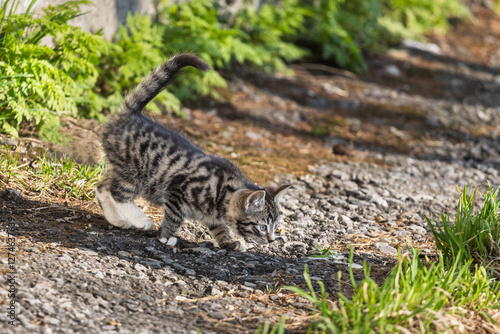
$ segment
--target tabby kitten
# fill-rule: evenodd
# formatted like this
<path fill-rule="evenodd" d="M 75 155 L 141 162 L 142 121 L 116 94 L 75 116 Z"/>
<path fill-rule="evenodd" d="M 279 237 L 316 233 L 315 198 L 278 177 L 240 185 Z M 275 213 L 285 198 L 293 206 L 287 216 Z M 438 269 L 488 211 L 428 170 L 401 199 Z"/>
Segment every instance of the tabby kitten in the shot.
<path fill-rule="evenodd" d="M 143 109 L 171 80 L 180 69 L 186 66 L 192 66 L 201 71 L 209 70 L 209 66 L 194 54 L 182 54 L 173 57 L 153 71 L 125 100 L 117 116 L 106 127 L 103 134 L 102 144 L 109 163 L 107 175 L 96 189 L 96 196 L 104 214 L 109 223 L 120 228 L 135 228 L 147 230 L 153 228 L 153 223 L 134 203 L 135 197 L 140 196 L 154 204 L 162 206 L 165 214 L 159 232 L 159 240 L 164 243 L 172 237 L 186 218 L 200 221 L 207 226 L 211 234 L 222 248 L 244 251 L 246 246 L 242 240 L 234 240 L 232 235 L 258 243 L 265 243 L 275 240 L 275 232 L 280 223 L 278 205 L 280 197 L 289 185 L 261 188 L 246 178 L 240 170 L 229 161 L 217 156 L 208 155 L 185 138 L 174 131 L 164 127 L 154 120 L 141 113 Z"/>

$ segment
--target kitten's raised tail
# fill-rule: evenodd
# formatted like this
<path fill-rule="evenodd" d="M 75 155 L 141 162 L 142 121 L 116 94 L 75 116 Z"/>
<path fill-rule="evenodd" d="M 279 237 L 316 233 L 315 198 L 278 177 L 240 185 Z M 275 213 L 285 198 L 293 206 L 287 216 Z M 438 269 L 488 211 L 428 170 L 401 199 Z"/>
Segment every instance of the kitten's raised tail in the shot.
<path fill-rule="evenodd" d="M 158 67 L 140 84 L 137 87 L 131 94 L 127 96 L 123 104 L 120 109 L 120 114 L 139 114 L 149 102 L 165 88 L 178 72 L 181 68 L 188 66 L 192 66 L 201 71 L 206 71 L 210 69 L 210 66 L 194 54 L 186 53 L 174 56 Z"/>

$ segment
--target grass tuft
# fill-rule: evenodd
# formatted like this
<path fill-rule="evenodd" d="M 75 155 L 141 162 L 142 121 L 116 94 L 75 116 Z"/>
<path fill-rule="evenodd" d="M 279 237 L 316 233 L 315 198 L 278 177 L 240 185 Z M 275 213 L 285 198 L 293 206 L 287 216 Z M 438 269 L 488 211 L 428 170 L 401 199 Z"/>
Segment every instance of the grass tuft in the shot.
<path fill-rule="evenodd" d="M 317 250 L 317 254 L 309 256 L 309 258 L 318 258 L 335 259 L 339 259 L 340 257 L 337 251 L 331 248 L 333 246 L 324 247 L 320 245 L 315 246 Z"/>
<path fill-rule="evenodd" d="M 6 146 L 4 151 L 0 151 L 0 186 L 5 186 L 22 189 L 37 193 L 41 196 L 49 194 L 65 198 L 71 197 L 84 200 L 92 200 L 95 198 L 94 189 L 101 178 L 105 170 L 105 164 L 90 164 L 86 165 L 77 163 L 73 159 L 65 157 L 57 159 L 55 154 L 51 156 L 46 152 L 36 160 L 30 162 L 20 163 L 19 154 L 13 152 Z"/>
<path fill-rule="evenodd" d="M 491 278 L 484 267 L 477 265 L 472 269 L 472 260 L 463 260 L 463 255 L 459 252 L 448 268 L 440 255 L 439 261 L 426 266 L 422 263 L 416 250 L 411 250 L 411 257 L 399 254 L 398 262 L 381 287 L 370 277 L 368 265 L 364 265 L 364 279 L 357 285 L 352 269 L 348 270 L 354 290 L 353 298 L 348 298 L 342 294 L 339 285 L 338 302 L 333 302 L 329 300 L 323 284 L 319 281 L 319 294 L 314 290 L 306 265 L 304 275 L 308 290 L 297 287 L 284 287 L 313 303 L 313 320 L 307 333 L 395 333 L 436 332 L 445 331 L 456 326 L 471 313 L 481 316 L 489 322 L 495 323 L 486 311 L 497 308 L 500 297 L 500 283 Z M 498 330 L 493 324 L 486 326 Z M 350 264 L 353 255 L 351 251 Z M 339 283 L 341 278 L 339 271 Z"/>
<path fill-rule="evenodd" d="M 479 192 L 477 188 L 472 190 L 465 185 L 462 192 L 459 188 L 460 196 L 457 208 L 457 213 L 454 222 L 450 219 L 449 213 L 446 215 L 442 214 L 440 221 L 430 219 L 425 217 L 434 236 L 437 247 L 443 254 L 446 262 L 452 263 L 459 253 L 463 254 L 462 261 L 467 261 L 472 260 L 484 266 L 500 280 L 500 198 L 498 198 L 500 187 L 495 190 L 489 186 L 484 196 Z M 474 211 L 474 205 L 477 195 L 481 196 L 483 200 L 483 204 L 480 211 Z"/>
<path fill-rule="evenodd" d="M 284 334 L 285 332 L 285 324 L 286 318 L 287 317 L 283 316 L 282 317 L 279 324 L 275 326 L 271 327 L 269 322 L 264 323 L 264 325 L 259 326 L 255 333 L 256 334 Z"/>

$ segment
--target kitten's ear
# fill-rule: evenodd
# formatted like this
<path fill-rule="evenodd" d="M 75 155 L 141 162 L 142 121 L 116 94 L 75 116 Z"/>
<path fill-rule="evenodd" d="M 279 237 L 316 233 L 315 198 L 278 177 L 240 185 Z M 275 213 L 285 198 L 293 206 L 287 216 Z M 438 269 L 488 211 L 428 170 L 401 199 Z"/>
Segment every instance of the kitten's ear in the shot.
<path fill-rule="evenodd" d="M 276 187 L 266 187 L 265 189 L 267 192 L 275 202 L 277 204 L 279 204 L 281 202 L 283 194 L 284 194 L 285 190 L 286 190 L 292 186 L 291 184 L 287 184 Z"/>
<path fill-rule="evenodd" d="M 256 190 L 258 191 L 253 191 L 248 194 L 244 202 L 244 211 L 247 213 L 251 213 L 256 212 L 263 211 L 265 206 L 265 201 L 266 191 L 262 190 Z"/>

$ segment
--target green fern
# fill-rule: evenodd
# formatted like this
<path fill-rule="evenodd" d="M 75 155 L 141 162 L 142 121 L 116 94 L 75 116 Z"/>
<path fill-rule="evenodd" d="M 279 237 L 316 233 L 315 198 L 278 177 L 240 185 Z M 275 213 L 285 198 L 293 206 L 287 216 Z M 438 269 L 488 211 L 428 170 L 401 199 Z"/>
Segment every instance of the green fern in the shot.
<path fill-rule="evenodd" d="M 247 4 L 242 10 L 233 16 L 219 12 L 217 4 L 207 0 L 194 0 L 180 4 L 173 4 L 165 7 L 160 15 L 160 22 L 164 22 L 163 42 L 164 46 L 163 51 L 167 54 L 189 51 L 199 54 L 213 68 L 221 70 L 232 70 L 235 65 L 242 64 L 259 70 L 272 71 L 286 69 L 284 61 L 298 60 L 308 52 L 282 39 L 286 33 L 290 33 L 299 28 L 305 10 L 285 6 L 285 2 L 292 5 L 296 4 L 297 0 L 285 0 L 282 6 L 264 4 L 259 12 Z M 208 72 L 203 74 L 193 71 L 186 71 L 185 76 L 173 83 L 171 90 L 180 100 L 192 99 L 199 95 L 218 98 L 216 87 L 226 87 L 225 80 L 216 72 Z"/>
<path fill-rule="evenodd" d="M 447 30 L 449 16 L 470 17 L 470 13 L 459 0 L 285 0 L 264 2 L 258 10 L 247 0 L 241 10 L 233 14 L 221 9 L 217 3 L 207 0 L 193 0 L 179 4 L 169 4 L 167 0 L 156 21 L 145 15 L 129 15 L 125 26 L 120 26 L 114 42 L 104 41 L 99 34 L 92 34 L 68 25 L 68 21 L 80 15 L 79 5 L 91 3 L 86 0 L 69 1 L 57 6 L 50 6 L 34 17 L 31 12 L 36 0 L 31 0 L 25 13 L 15 14 L 21 0 L 6 0 L 0 8 L 0 131 L 16 137 L 22 122 L 33 122 L 45 138 L 57 139 L 61 116 L 67 115 L 103 120 L 103 111 L 114 112 L 123 100 L 123 94 L 132 89 L 153 69 L 171 55 L 186 51 L 197 53 L 215 69 L 229 71 L 240 65 L 263 71 L 286 71 L 286 63 L 309 57 L 335 62 L 339 66 L 357 72 L 366 70 L 362 52 L 384 47 L 405 37 L 418 38 L 432 30 Z M 181 102 L 203 96 L 218 98 L 218 88 L 227 86 L 225 81 L 215 70 L 203 73 L 188 68 L 147 107 L 153 112 L 172 111 L 181 114 Z M 40 43 L 46 37 L 52 38 L 54 44 L 50 47 Z"/>
<path fill-rule="evenodd" d="M 248 6 L 234 17 L 219 13 L 217 4 L 206 0 L 194 0 L 181 4 L 166 5 L 160 13 L 158 22 L 152 22 L 150 17 L 138 14 L 128 16 L 126 26 L 121 26 L 115 38 L 115 42 L 108 45 L 110 52 L 100 65 L 101 71 L 95 93 L 105 96 L 108 103 L 106 107 L 115 110 L 122 99 L 122 93 L 135 87 L 153 69 L 169 55 L 185 52 L 193 52 L 199 55 L 213 68 L 221 70 L 231 70 L 235 64 L 242 64 L 266 71 L 287 69 L 284 62 L 299 59 L 308 52 L 280 38 L 286 33 L 291 33 L 300 26 L 301 19 L 285 6 L 277 8 L 265 4 L 260 12 Z M 204 73 L 187 68 L 183 71 L 178 78 L 149 105 L 148 109 L 153 112 L 170 111 L 180 113 L 181 101 L 191 100 L 201 96 L 220 98 L 216 89 L 227 85 L 225 81 L 215 70 Z M 246 30 L 242 28 L 242 23 L 251 21 L 251 26 Z M 297 0 L 285 1 L 295 4 Z M 274 21 L 284 22 L 279 24 Z"/>
<path fill-rule="evenodd" d="M 94 91 L 98 94 L 107 98 L 104 107 L 112 112 L 116 110 L 123 100 L 123 94 L 133 89 L 157 66 L 168 58 L 162 51 L 162 45 L 161 30 L 159 26 L 153 25 L 149 16 L 137 14 L 132 16 L 129 12 L 126 21 L 126 26 L 120 24 L 114 43 L 108 42 L 109 54 L 102 59 L 98 83 Z M 154 103 L 149 105 L 148 109 L 154 112 L 159 112 L 163 109 L 172 110 L 180 113 L 180 100 L 168 91 L 164 90 L 155 98 Z"/>
<path fill-rule="evenodd" d="M 395 35 L 401 38 L 409 38 L 422 39 L 427 32 L 434 31 L 441 33 L 446 33 L 449 28 L 449 17 L 466 18 L 472 19 L 472 15 L 462 1 L 458 0 L 381 0 L 384 7 L 384 14 L 380 22 Z"/>
<path fill-rule="evenodd" d="M 258 9 L 253 6 L 247 5 L 232 18 L 232 26 L 235 28 L 244 32 L 244 42 L 252 46 L 258 55 L 257 59 L 248 59 L 247 61 L 264 69 L 269 71 L 282 70 L 286 70 L 286 66 L 285 61 L 292 61 L 301 59 L 308 55 L 309 51 L 289 42 L 289 36 L 294 35 L 304 30 L 304 21 L 306 17 L 312 17 L 313 13 L 309 10 L 299 6 L 299 0 L 283 0 L 277 4 L 275 3 L 265 3 Z"/>
<path fill-rule="evenodd" d="M 133 89 L 157 66 L 163 62 L 171 55 L 185 51 L 189 51 L 189 41 L 179 41 L 180 36 L 175 36 L 177 43 L 175 47 L 166 41 L 168 32 L 171 27 L 160 23 L 153 23 L 149 16 L 138 14 L 133 15 L 129 14 L 127 18 L 126 26 L 121 25 L 114 39 L 114 43 L 109 43 L 109 55 L 104 57 L 100 66 L 101 70 L 95 92 L 105 97 L 107 102 L 106 107 L 112 111 L 116 110 L 123 99 L 123 94 Z M 187 100 L 199 95 L 217 97 L 215 87 L 225 87 L 225 80 L 217 73 L 213 71 L 202 73 L 188 68 L 184 70 L 168 89 L 162 91 L 147 108 L 153 112 L 174 112 L 182 116 L 181 107 L 181 100 Z M 201 52 L 202 57 L 209 63 L 210 59 Z"/>
<path fill-rule="evenodd" d="M 377 45 L 377 41 L 385 37 L 388 33 L 386 29 L 379 24 L 379 19 L 382 14 L 382 9 L 379 0 L 370 0 L 366 1 L 356 0 L 322 0 L 318 1 L 302 0 L 299 4 L 314 14 L 305 18 L 304 24 L 306 28 L 293 39 L 298 43 L 306 46 L 313 50 L 313 55 L 320 59 L 334 61 L 341 67 L 356 72 L 366 71 L 366 65 L 364 61 L 362 52 L 373 48 Z"/>
<path fill-rule="evenodd" d="M 68 25 L 67 21 L 80 15 L 79 5 L 89 3 L 88 1 L 70 1 L 58 6 L 50 6 L 43 10 L 43 14 L 36 17 L 31 15 L 30 11 L 36 0 L 31 1 L 25 13 L 15 14 L 13 10 L 19 5 L 19 1 L 12 1 L 9 12 L 6 6 L 11 2 L 7 0 L 0 9 L 1 20 L 0 26 L 0 76 L 3 80 L 0 86 L 0 131 L 16 137 L 21 123 L 27 121 L 31 121 L 42 130 L 44 126 L 57 129 L 59 125 L 59 117 L 63 115 L 77 116 L 79 99 L 94 86 L 97 75 L 96 65 L 102 52 L 106 49 L 101 37 Z M 53 37 L 53 46 L 40 45 L 41 40 L 47 36 Z M 46 129 L 41 133 L 50 133 L 52 129 Z"/>

